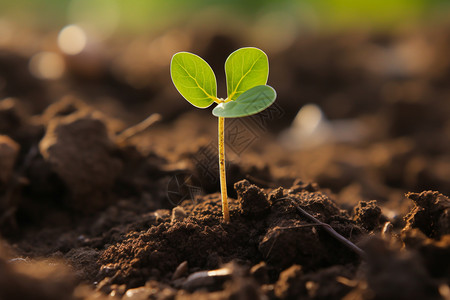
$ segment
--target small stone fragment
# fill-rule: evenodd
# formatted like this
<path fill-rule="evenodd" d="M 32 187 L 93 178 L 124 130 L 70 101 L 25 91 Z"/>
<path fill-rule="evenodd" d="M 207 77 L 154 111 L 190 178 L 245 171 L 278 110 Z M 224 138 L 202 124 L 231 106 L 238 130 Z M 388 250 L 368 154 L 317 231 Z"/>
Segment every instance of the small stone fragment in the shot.
<path fill-rule="evenodd" d="M 137 287 L 139 288 L 135 288 L 127 290 L 125 294 L 122 298 L 124 300 L 147 300 L 153 293 L 151 288 L 145 287 Z"/>
<path fill-rule="evenodd" d="M 389 239 L 392 235 L 393 226 L 391 222 L 386 222 L 383 226 L 382 230 L 381 231 L 381 236 L 386 239 Z"/>
<path fill-rule="evenodd" d="M 171 223 L 178 222 L 179 222 L 183 221 L 186 217 L 186 211 L 181 206 L 177 206 L 172 209 L 171 219 Z"/>
<path fill-rule="evenodd" d="M 109 296 L 114 298 L 116 297 L 120 297 L 124 295 L 126 289 L 126 285 L 124 284 L 120 285 L 115 284 L 111 285 L 111 287 L 112 290 L 109 295 Z"/>
<path fill-rule="evenodd" d="M 172 276 L 172 280 L 175 280 L 185 275 L 188 270 L 188 263 L 187 261 L 183 261 L 176 269 Z"/>
<path fill-rule="evenodd" d="M 230 278 L 232 274 L 232 268 L 225 267 L 220 269 L 207 271 L 202 271 L 196 272 L 188 276 L 188 277 L 182 286 L 184 289 L 192 291 L 201 288 L 205 288 L 215 286 L 222 284 L 225 280 Z"/>

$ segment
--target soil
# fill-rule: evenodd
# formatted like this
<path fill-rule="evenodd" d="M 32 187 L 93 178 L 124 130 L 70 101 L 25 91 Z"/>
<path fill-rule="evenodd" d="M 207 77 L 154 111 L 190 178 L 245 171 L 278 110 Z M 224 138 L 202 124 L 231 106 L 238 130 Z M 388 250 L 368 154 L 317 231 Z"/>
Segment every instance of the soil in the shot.
<path fill-rule="evenodd" d="M 145 52 L 148 37 L 137 37 L 132 47 L 130 43 L 113 44 L 101 63 L 90 65 L 78 57 L 66 57 L 66 76 L 48 82 L 29 75 L 27 63 L 30 55 L 20 51 L 14 41 L 0 50 L 0 299 L 338 299 L 450 299 L 450 100 L 450 28 L 429 29 L 385 34 L 357 32 L 299 38 L 286 48 L 269 54 L 271 66 L 270 84 L 278 90 L 278 100 L 268 114 L 227 121 L 227 177 L 231 223 L 222 221 L 216 142 L 216 120 L 209 112 L 192 109 L 175 91 L 167 74 L 168 66 L 139 64 L 140 54 Z M 228 55 L 227 48 L 240 47 L 239 39 L 225 32 L 192 35 L 193 41 L 202 41 L 194 51 L 219 67 Z M 318 104 L 329 121 L 323 121 L 313 135 L 306 138 L 288 133 L 287 128 L 299 130 L 292 123 L 300 107 L 311 102 Z M 124 131 L 153 113 L 161 114 L 163 120 L 125 139 Z"/>

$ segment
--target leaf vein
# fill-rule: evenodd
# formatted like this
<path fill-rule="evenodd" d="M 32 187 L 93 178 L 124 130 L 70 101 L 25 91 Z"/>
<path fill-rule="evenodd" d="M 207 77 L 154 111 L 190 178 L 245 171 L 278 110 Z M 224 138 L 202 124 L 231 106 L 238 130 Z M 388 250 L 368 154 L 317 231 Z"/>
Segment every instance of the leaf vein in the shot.
<path fill-rule="evenodd" d="M 215 97 L 211 95 L 207 92 L 205 90 L 198 82 L 196 78 L 191 75 L 190 73 L 181 63 L 177 62 L 178 65 L 186 72 L 187 76 L 191 78 L 195 83 L 199 89 L 201 89 L 204 94 L 207 95 L 206 99 L 209 98 L 215 100 Z M 195 69 L 195 73 L 197 73 L 196 63 L 194 61 Z M 184 59 L 184 57 L 182 57 L 183 64 L 185 64 Z"/>
<path fill-rule="evenodd" d="M 241 64 L 241 70 L 242 76 L 239 81 L 235 87 L 235 88 L 229 97 L 232 98 L 237 92 L 237 90 L 243 79 L 248 75 L 255 65 L 259 60 L 259 59 L 265 55 L 261 54 L 260 54 L 258 58 L 253 62 L 251 66 L 245 74 L 244 75 L 243 66 L 243 62 Z M 243 56 L 242 59 L 243 60 Z"/>

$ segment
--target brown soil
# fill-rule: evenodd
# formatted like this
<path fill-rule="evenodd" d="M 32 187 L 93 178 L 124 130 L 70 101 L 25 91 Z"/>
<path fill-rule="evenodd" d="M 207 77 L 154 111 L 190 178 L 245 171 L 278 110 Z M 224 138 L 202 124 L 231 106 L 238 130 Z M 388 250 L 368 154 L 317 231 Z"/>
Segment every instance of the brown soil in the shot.
<path fill-rule="evenodd" d="M 167 75 L 167 68 L 133 68 L 121 65 L 121 61 L 135 62 L 139 58 L 124 45 L 112 51 L 121 58 L 105 57 L 118 69 L 114 72 L 104 64 L 87 66 L 68 59 L 68 76 L 52 83 L 27 75 L 27 59 L 11 45 L 0 54 L 0 299 L 327 299 L 450 299 L 450 104 L 450 70 L 448 28 L 423 32 L 392 34 L 366 34 L 356 33 L 298 39 L 290 48 L 271 55 L 271 83 L 278 91 L 277 107 L 271 111 L 271 116 L 228 120 L 227 173 L 231 223 L 223 223 L 217 173 L 216 120 L 206 111 L 195 111 L 176 94 Z M 283 147 L 275 140 L 289 126 L 300 107 L 309 102 L 317 102 L 331 121 L 351 120 L 365 125 L 365 135 L 355 140 L 329 140 L 310 148 Z M 223 44 L 239 47 L 239 41 L 221 32 L 204 38 L 196 52 L 215 64 L 224 61 Z M 161 113 L 163 122 L 153 125 L 145 132 L 124 140 L 123 130 L 152 113 Z M 143 78 L 150 73 L 155 82 L 140 81 L 139 89 L 123 78 Z M 247 131 L 244 143 L 232 142 L 234 129 Z M 404 65 L 386 67 L 385 54 L 404 61 Z M 401 47 L 411 50 L 406 56 Z"/>

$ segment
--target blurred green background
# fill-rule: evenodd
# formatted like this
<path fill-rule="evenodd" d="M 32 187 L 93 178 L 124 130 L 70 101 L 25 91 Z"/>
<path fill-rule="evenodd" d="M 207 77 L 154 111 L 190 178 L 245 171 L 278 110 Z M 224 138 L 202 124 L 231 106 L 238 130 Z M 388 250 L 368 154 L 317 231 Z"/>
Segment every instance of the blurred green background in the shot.
<path fill-rule="evenodd" d="M 168 27 L 182 24 L 187 21 L 194 22 L 208 21 L 207 15 L 214 15 L 215 23 L 223 24 L 236 21 L 244 23 L 258 21 L 281 22 L 281 26 L 286 23 L 304 26 L 305 28 L 321 30 L 340 30 L 354 27 L 363 28 L 389 29 L 400 26 L 418 25 L 423 23 L 444 21 L 449 17 L 450 0 L 366 0 L 362 1 L 342 0 L 280 0 L 276 1 L 264 0 L 259 1 L 219 0 L 206 1 L 198 0 L 183 1 L 167 0 L 163 1 L 131 0 L 124 1 L 118 0 L 21 0 L 9 1 L 1 0 L 0 5 L 0 18 L 6 18 L 8 21 L 33 26 L 40 29 L 45 29 L 63 26 L 67 24 L 81 22 L 91 22 L 98 26 L 115 33 L 136 33 L 161 30 Z"/>

